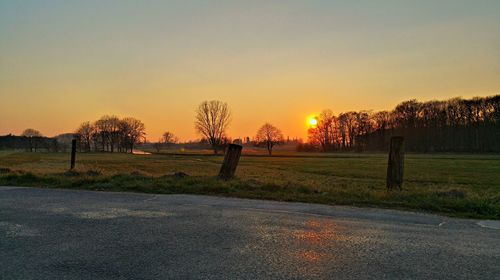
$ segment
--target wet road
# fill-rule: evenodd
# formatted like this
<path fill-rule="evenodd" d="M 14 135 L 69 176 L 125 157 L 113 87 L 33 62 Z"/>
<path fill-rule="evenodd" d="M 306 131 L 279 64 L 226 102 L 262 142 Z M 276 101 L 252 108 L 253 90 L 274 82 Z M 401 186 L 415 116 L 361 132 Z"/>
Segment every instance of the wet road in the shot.
<path fill-rule="evenodd" d="M 478 225 L 476 221 L 397 211 L 251 200 L 181 195 L 159 195 L 0 187 L 0 279 L 438 279 L 494 279 L 500 275 L 500 230 Z M 497 222 L 483 223 L 494 228 Z"/>

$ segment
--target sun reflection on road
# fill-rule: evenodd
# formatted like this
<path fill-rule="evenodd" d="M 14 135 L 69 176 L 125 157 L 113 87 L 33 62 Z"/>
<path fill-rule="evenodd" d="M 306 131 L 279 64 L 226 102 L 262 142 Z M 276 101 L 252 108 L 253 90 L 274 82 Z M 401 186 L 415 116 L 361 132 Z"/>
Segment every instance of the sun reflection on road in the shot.
<path fill-rule="evenodd" d="M 332 244 L 331 240 L 332 241 L 339 239 L 337 234 L 334 229 L 334 225 L 331 221 L 323 222 L 315 219 L 306 221 L 304 229 L 298 230 L 294 232 L 293 236 L 300 244 L 304 249 L 297 254 L 297 257 L 307 262 L 312 263 L 317 262 L 322 260 L 325 255 L 324 248 L 326 244 Z"/>
<path fill-rule="evenodd" d="M 311 244 L 318 244 L 325 241 L 335 238 L 336 234 L 334 230 L 333 222 L 321 222 L 317 220 L 311 220 L 305 223 L 306 229 L 296 231 L 294 234 L 295 238 Z"/>

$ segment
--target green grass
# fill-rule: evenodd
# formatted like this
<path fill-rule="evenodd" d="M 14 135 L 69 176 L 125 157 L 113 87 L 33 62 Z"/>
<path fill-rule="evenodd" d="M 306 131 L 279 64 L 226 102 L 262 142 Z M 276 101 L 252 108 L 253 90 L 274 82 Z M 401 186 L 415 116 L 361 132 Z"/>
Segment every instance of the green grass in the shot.
<path fill-rule="evenodd" d="M 290 154 L 286 157 L 262 157 L 242 156 L 237 172 L 237 179 L 225 182 L 216 178 L 223 157 L 200 155 L 137 155 L 115 154 L 78 154 L 76 172 L 68 172 L 69 154 L 29 153 L 0 151 L 0 185 L 32 186 L 117 191 L 128 191 L 154 193 L 178 193 L 201 194 L 306 202 L 405 209 L 442 213 L 452 216 L 500 219 L 500 155 L 464 155 L 446 154 L 424 155 L 407 154 L 404 190 L 389 192 L 385 190 L 386 154 Z M 176 172 L 185 172 L 191 176 L 182 179 L 171 175 Z"/>

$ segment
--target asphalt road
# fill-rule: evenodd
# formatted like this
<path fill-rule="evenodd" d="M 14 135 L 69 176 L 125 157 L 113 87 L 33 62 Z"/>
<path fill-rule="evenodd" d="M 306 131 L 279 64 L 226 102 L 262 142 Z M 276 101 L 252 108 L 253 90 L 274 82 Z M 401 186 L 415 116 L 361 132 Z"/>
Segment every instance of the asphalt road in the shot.
<path fill-rule="evenodd" d="M 159 195 L 0 187 L 0 279 L 13 279 L 500 279 L 500 231 L 495 222 L 484 222 L 481 227 L 476 221 L 397 211 L 251 200 L 181 195 Z"/>

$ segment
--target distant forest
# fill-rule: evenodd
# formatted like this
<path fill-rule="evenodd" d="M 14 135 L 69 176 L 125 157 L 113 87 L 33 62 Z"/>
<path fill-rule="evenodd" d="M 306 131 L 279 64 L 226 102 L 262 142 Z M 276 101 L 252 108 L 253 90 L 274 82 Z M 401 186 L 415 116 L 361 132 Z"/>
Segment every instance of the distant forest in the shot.
<path fill-rule="evenodd" d="M 0 136 L 0 150 L 24 150 L 32 152 L 42 151 L 49 152 L 66 152 L 70 147 L 71 139 L 73 138 L 73 134 L 62 134 L 56 137 L 46 137 L 41 135 L 25 135 L 24 133 L 20 136 L 12 135 Z"/>
<path fill-rule="evenodd" d="M 436 101 L 420 102 L 413 100 L 402 102 L 391 111 L 383 111 L 379 112 L 363 111 L 342 113 L 336 116 L 329 110 L 324 111 L 317 117 L 318 125 L 309 129 L 309 143 L 299 145 L 297 150 L 304 151 L 386 151 L 392 136 L 404 136 L 407 152 L 500 152 L 500 95 L 486 97 L 478 97 L 470 99 L 455 98 L 444 101 Z"/>

